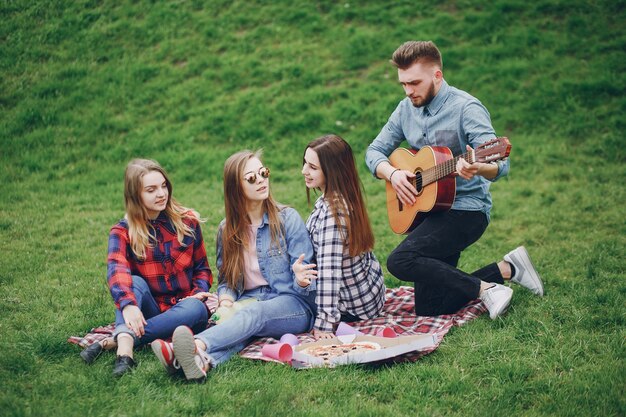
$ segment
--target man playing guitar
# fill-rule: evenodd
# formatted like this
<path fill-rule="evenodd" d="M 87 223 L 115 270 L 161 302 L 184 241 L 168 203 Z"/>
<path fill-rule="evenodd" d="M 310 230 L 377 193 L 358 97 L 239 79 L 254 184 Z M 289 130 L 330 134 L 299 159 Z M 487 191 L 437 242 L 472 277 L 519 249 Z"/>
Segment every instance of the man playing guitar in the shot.
<path fill-rule="evenodd" d="M 407 237 L 388 257 L 387 268 L 397 279 L 413 282 L 415 287 L 415 310 L 418 315 L 437 315 L 454 313 L 472 299 L 481 298 L 493 319 L 504 313 L 510 304 L 513 290 L 503 283 L 509 280 L 524 286 L 539 296 L 543 296 L 543 284 L 525 248 L 521 246 L 505 255 L 503 260 L 489 265 L 469 274 L 456 268 L 461 252 L 480 238 L 488 225 L 491 206 L 490 183 L 506 175 L 509 170 L 509 160 L 501 160 L 491 163 L 469 162 L 460 157 L 456 164 L 456 195 L 450 210 L 427 213 L 412 229 Z M 429 41 L 409 41 L 400 46 L 394 53 L 391 61 L 398 71 L 398 77 L 407 97 L 401 101 L 379 134 L 367 149 L 366 163 L 373 174 L 390 182 L 401 204 L 408 207 L 414 205 L 420 196 L 415 184 L 416 172 L 395 167 L 390 163 L 389 156 L 405 139 L 414 150 L 427 146 L 448 147 L 454 156 L 467 151 L 470 155 L 472 150 L 496 137 L 487 109 L 473 96 L 447 84 L 443 77 L 441 55 L 435 44 Z"/>

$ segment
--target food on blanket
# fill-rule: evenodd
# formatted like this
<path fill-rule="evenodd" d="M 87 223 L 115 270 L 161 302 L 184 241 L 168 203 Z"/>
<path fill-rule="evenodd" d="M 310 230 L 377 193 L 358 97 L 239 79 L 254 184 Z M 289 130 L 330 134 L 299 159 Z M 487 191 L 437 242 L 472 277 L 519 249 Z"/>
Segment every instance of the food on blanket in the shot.
<path fill-rule="evenodd" d="M 320 358 L 326 361 L 330 360 L 330 359 L 351 353 L 360 352 L 369 352 L 379 350 L 383 347 L 377 343 L 371 342 L 353 342 L 355 343 L 337 344 L 333 344 L 317 346 L 313 346 L 302 350 L 301 353 Z"/>

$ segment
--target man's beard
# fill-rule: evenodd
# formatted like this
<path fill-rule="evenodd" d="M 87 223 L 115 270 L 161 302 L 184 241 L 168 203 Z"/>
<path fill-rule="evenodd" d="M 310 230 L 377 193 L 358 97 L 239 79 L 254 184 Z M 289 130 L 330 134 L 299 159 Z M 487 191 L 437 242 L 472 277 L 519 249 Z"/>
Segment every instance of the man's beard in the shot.
<path fill-rule="evenodd" d="M 427 96 L 422 99 L 418 99 L 417 103 L 411 99 L 412 103 L 414 107 L 422 107 L 427 105 L 434 99 L 435 95 L 435 87 L 434 82 L 431 82 L 431 85 L 426 95 Z"/>

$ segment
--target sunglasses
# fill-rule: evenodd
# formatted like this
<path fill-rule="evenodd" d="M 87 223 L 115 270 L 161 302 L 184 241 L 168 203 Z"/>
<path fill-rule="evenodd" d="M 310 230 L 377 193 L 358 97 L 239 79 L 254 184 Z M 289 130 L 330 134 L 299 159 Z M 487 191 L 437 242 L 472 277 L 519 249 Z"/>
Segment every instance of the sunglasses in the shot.
<path fill-rule="evenodd" d="M 244 180 L 248 182 L 250 184 L 255 184 L 257 181 L 257 173 L 252 172 L 245 175 L 244 176 Z M 258 172 L 258 173 L 261 177 L 266 179 L 270 177 L 270 169 L 266 167 L 261 167 Z"/>

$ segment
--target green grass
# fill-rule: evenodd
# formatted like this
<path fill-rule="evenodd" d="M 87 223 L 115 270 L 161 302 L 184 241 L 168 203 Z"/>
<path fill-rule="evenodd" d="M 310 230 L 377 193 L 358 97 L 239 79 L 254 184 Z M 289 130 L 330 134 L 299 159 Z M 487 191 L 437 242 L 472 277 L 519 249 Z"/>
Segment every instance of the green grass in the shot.
<path fill-rule="evenodd" d="M 521 1 L 269 2 L 183 1 L 173 2 L 47 1 L 6 1 L 0 3 L 0 304 L 0 414 L 17 416 L 114 415 L 439 416 L 503 415 L 622 416 L 626 414 L 625 323 L 625 142 L 626 38 L 623 1 Z M 111 375 L 113 354 L 88 367 L 81 363 L 77 348 L 65 340 L 113 319 L 113 304 L 105 284 L 107 230 L 123 215 L 122 182 L 124 166 L 133 156 L 158 159 L 171 174 L 177 199 L 207 217 L 204 232 L 210 263 L 214 265 L 215 228 L 223 215 L 221 173 L 225 157 L 240 149 L 264 147 L 276 199 L 296 207 L 304 218 L 309 211 L 299 170 L 304 144 L 323 133 L 340 133 L 355 149 L 377 241 L 376 253 L 382 262 L 402 237 L 393 235 L 387 224 L 383 184 L 370 177 L 363 162 L 365 149 L 403 96 L 388 58 L 398 45 L 408 39 L 433 39 L 442 50 L 447 82 L 477 96 L 489 109 L 497 132 L 512 139 L 510 177 L 494 184 L 492 222 L 483 238 L 464 253 L 460 265 L 467 272 L 497 259 L 516 246 L 525 243 L 545 281 L 547 295 L 542 300 L 517 287 L 509 314 L 495 322 L 483 317 L 449 333 L 438 350 L 415 363 L 376 368 L 352 366 L 337 369 L 296 371 L 284 366 L 236 358 L 213 372 L 203 387 L 170 381 L 149 351 L 138 352 L 139 369 L 117 381 Z M 403 284 L 386 273 L 387 286 Z"/>

